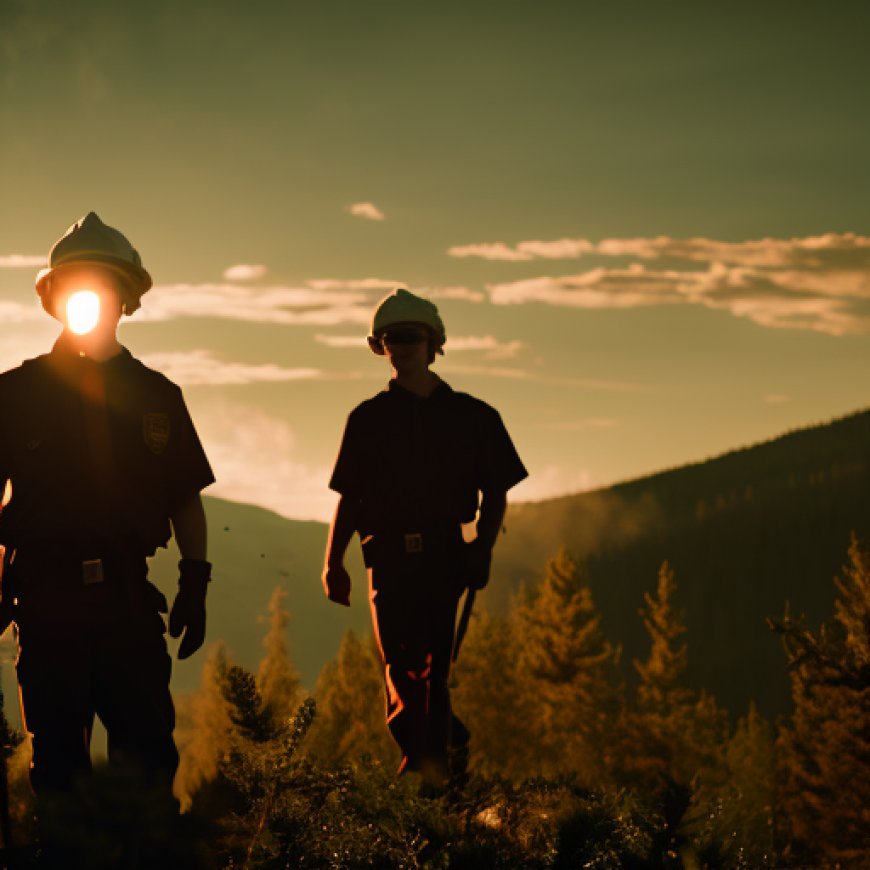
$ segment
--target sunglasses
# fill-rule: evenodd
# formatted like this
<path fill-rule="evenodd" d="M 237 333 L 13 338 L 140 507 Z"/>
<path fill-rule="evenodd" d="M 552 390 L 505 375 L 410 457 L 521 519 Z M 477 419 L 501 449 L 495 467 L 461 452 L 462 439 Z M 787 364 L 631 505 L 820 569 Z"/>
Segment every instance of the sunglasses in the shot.
<path fill-rule="evenodd" d="M 408 328 L 388 329 L 376 337 L 369 337 L 368 341 L 371 348 L 377 353 L 383 354 L 385 346 L 388 344 L 392 346 L 403 345 L 415 345 L 428 339 L 428 334 L 420 330 Z"/>

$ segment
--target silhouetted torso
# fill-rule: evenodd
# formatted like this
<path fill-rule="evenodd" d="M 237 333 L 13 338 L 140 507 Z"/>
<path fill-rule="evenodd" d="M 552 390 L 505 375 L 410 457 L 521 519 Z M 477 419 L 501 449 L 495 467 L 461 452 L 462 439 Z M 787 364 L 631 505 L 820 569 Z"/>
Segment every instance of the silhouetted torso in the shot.
<path fill-rule="evenodd" d="M 329 487 L 361 502 L 360 532 L 365 533 L 400 527 L 407 530 L 472 522 L 478 508 L 479 491 L 489 489 L 506 491 L 527 475 L 497 411 L 487 404 L 467 394 L 454 391 L 443 381 L 428 398 L 419 397 L 391 381 L 388 389 L 359 405 L 350 415 Z"/>
<path fill-rule="evenodd" d="M 169 518 L 177 504 L 214 480 L 178 387 L 134 359 L 126 350 L 102 364 L 80 356 L 60 339 L 51 352 L 0 376 L 0 481 L 8 477 L 12 484 L 12 499 L 0 518 L 0 543 L 25 550 L 47 548 L 81 554 L 102 553 L 122 546 L 141 555 L 150 555 L 170 538 Z"/>

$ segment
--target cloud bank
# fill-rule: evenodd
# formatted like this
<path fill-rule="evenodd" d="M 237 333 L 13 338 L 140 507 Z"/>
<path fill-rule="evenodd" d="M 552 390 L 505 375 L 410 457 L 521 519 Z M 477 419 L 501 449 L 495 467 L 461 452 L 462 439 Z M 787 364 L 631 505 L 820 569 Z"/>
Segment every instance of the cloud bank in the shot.
<path fill-rule="evenodd" d="M 149 292 L 141 308 L 134 316 L 134 320 L 145 322 L 163 321 L 186 317 L 211 317 L 258 323 L 291 324 L 330 326 L 347 323 L 366 323 L 370 316 L 369 294 L 347 291 L 333 291 L 311 287 L 285 287 L 279 286 L 253 287 L 234 284 L 206 284 L 159 285 Z"/>
<path fill-rule="evenodd" d="M 46 257 L 42 255 L 9 254 L 7 255 L 0 255 L 0 268 L 40 268 L 46 265 Z"/>
<path fill-rule="evenodd" d="M 703 262 L 716 262 L 745 266 L 817 268 L 826 265 L 866 265 L 870 259 L 870 237 L 849 233 L 829 233 L 818 236 L 786 239 L 767 238 L 740 242 L 724 242 L 701 237 L 682 240 L 662 235 L 650 238 L 606 239 L 596 243 L 584 238 L 566 238 L 549 241 L 522 241 L 513 246 L 501 242 L 472 244 L 450 247 L 447 252 L 451 257 L 514 261 L 526 261 L 542 259 L 576 259 L 588 255 L 632 257 L 644 259 L 679 259 Z"/>
<path fill-rule="evenodd" d="M 592 309 L 614 309 L 658 305 L 694 304 L 725 311 L 766 327 L 806 329 L 837 336 L 870 333 L 870 236 L 830 233 L 814 237 L 724 242 L 701 238 L 680 240 L 667 237 L 603 240 L 597 243 L 582 239 L 520 242 L 512 248 L 501 243 L 450 248 L 451 256 L 472 256 L 513 261 L 574 258 L 589 255 L 631 258 L 637 260 L 624 266 L 599 266 L 577 274 L 535 277 L 486 285 L 491 303 L 498 305 L 515 305 L 533 302 L 556 306 Z M 679 262 L 697 264 L 690 268 Z"/>
<path fill-rule="evenodd" d="M 312 368 L 288 368 L 273 364 L 263 364 L 255 365 L 221 360 L 207 349 L 195 349 L 188 351 L 176 351 L 145 354 L 141 358 L 146 365 L 157 370 L 181 386 L 204 385 L 242 385 L 266 382 L 281 382 L 319 378 L 323 374 L 320 370 Z"/>

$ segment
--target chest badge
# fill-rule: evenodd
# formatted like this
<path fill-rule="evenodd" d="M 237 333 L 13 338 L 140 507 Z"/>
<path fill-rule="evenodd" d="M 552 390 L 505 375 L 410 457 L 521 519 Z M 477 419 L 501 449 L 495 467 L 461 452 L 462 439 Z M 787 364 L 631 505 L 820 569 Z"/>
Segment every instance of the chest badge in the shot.
<path fill-rule="evenodd" d="M 169 442 L 170 436 L 170 419 L 168 414 L 162 413 L 146 413 L 143 417 L 143 435 L 145 443 L 149 450 L 158 455 L 163 453 Z"/>

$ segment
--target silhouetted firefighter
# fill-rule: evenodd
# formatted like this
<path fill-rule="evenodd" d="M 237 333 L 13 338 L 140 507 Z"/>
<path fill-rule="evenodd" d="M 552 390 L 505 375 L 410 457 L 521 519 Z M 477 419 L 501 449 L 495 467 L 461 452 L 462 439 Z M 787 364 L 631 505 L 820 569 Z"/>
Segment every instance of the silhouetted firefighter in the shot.
<path fill-rule="evenodd" d="M 136 767 L 168 805 L 179 756 L 173 741 L 174 709 L 168 686 L 171 666 L 164 637 L 167 600 L 147 579 L 146 560 L 174 534 L 181 553 L 179 588 L 168 622 L 174 638 L 183 634 L 178 657 L 189 657 L 204 642 L 206 589 L 212 567 L 206 560 L 206 523 L 199 492 L 214 479 L 178 386 L 146 367 L 117 342 L 116 331 L 122 314 L 133 314 L 152 282 L 138 254 L 124 236 L 91 213 L 71 227 L 50 251 L 49 267 L 38 274 L 36 285 L 44 309 L 65 326 L 52 350 L 0 376 L 0 491 L 5 487 L 0 536 L 7 553 L 2 612 L 17 625 L 19 649 L 18 673 L 25 726 L 32 738 L 31 781 L 41 807 L 58 805 L 75 790 L 77 779 L 91 769 L 89 742 L 96 714 L 106 726 L 110 764 Z M 47 863 L 64 863 L 63 854 L 51 854 L 53 840 L 42 826 Z"/>
<path fill-rule="evenodd" d="M 454 642 L 457 605 L 465 587 L 471 595 L 489 581 L 491 553 L 505 514 L 507 491 L 527 475 L 498 413 L 479 399 L 454 391 L 429 368 L 445 343 L 445 328 L 434 304 L 401 289 L 382 300 L 374 315 L 369 345 L 376 354 L 387 356 L 394 372 L 387 389 L 355 408 L 349 416 L 330 485 L 341 495 L 330 532 L 323 581 L 329 599 L 348 606 L 351 581 L 342 561 L 352 534 L 358 530 L 369 575 L 372 618 L 385 669 L 388 726 L 403 754 L 400 771 L 420 771 L 425 787 L 437 789 L 465 773 L 469 732 L 451 711 L 448 680 Z M 461 526 L 477 517 L 477 538 L 468 544 L 463 541 Z"/>

